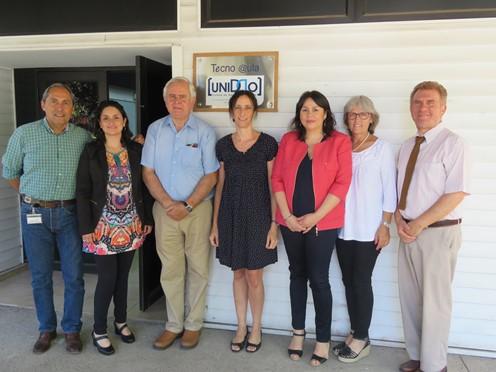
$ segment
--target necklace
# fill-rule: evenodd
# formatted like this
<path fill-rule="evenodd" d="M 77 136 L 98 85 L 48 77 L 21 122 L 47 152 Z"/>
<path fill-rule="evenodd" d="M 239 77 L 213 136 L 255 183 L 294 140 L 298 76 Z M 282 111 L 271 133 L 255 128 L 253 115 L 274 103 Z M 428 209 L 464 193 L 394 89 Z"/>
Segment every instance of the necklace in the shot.
<path fill-rule="evenodd" d="M 352 148 L 352 151 L 356 151 L 365 143 L 368 138 L 370 134 L 370 132 L 368 132 L 367 136 L 362 141 L 359 145 L 354 148 Z"/>

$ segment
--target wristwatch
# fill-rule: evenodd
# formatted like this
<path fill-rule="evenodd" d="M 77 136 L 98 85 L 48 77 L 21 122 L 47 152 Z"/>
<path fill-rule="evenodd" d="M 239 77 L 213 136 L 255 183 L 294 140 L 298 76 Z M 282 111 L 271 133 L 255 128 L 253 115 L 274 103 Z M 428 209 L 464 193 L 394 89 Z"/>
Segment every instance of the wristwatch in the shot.
<path fill-rule="evenodd" d="M 193 207 L 188 203 L 186 201 L 182 201 L 182 202 L 184 206 L 188 212 L 189 213 L 191 213 L 193 211 Z"/>

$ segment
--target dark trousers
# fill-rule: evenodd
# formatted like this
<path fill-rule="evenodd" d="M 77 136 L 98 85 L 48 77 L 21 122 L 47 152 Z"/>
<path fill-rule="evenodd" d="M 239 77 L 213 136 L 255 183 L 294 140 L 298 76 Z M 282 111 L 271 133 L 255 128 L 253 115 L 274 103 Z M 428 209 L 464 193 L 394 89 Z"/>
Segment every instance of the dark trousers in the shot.
<path fill-rule="evenodd" d="M 289 261 L 290 281 L 290 294 L 292 317 L 292 325 L 294 329 L 304 329 L 305 325 L 307 298 L 307 284 L 309 280 L 314 302 L 316 335 L 318 342 L 329 342 L 332 316 L 332 296 L 329 281 L 329 269 L 331 257 L 337 235 L 337 229 L 321 231 L 317 235 L 314 228 L 306 234 L 291 231 L 282 225 L 281 230 Z"/>
<path fill-rule="evenodd" d="M 126 323 L 127 313 L 127 304 L 128 278 L 135 251 L 128 252 L 110 255 L 95 255 L 95 259 L 98 276 L 94 299 L 94 332 L 98 334 L 105 334 L 107 331 L 107 316 L 110 303 L 113 297 L 114 305 L 114 311 L 115 321 L 119 323 Z"/>
<path fill-rule="evenodd" d="M 336 247 L 338 259 L 341 268 L 343 284 L 344 284 L 348 311 L 351 327 L 351 331 L 356 339 L 365 339 L 369 337 L 368 331 L 370 326 L 374 301 L 371 281 L 372 273 L 379 253 L 374 242 L 347 241 L 338 238 L 336 242 Z"/>

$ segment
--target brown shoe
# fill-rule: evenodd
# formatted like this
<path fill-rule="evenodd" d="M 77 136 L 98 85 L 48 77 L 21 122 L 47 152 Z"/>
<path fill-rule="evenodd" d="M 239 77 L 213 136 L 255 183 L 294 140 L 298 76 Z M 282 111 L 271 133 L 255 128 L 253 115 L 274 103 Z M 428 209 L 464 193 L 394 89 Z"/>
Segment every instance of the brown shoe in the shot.
<path fill-rule="evenodd" d="M 33 353 L 38 354 L 44 353 L 45 352 L 50 348 L 51 344 L 51 343 L 56 337 L 57 336 L 56 331 L 53 331 L 49 332 L 41 332 L 38 338 L 33 347 Z"/>
<path fill-rule="evenodd" d="M 73 354 L 77 354 L 81 352 L 82 350 L 82 344 L 79 333 L 65 333 L 66 351 Z"/>
<path fill-rule="evenodd" d="M 183 335 L 181 339 L 181 347 L 186 349 L 190 349 L 195 347 L 198 345 L 201 332 L 201 330 L 195 331 L 189 330 L 185 330 Z"/>
<path fill-rule="evenodd" d="M 176 339 L 180 338 L 182 336 L 182 332 L 180 333 L 176 333 L 166 330 L 155 340 L 153 346 L 155 349 L 162 350 L 166 349 L 172 345 Z"/>
<path fill-rule="evenodd" d="M 410 360 L 404 363 L 399 366 L 399 370 L 402 372 L 415 372 L 419 370 L 420 366 L 420 361 L 416 360 Z"/>

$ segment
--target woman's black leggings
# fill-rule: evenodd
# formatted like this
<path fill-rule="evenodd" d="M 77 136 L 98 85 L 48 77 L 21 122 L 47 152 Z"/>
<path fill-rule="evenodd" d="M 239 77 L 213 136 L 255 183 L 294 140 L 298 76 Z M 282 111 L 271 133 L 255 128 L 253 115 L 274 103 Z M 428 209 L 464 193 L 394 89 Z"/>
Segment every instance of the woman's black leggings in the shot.
<path fill-rule="evenodd" d="M 94 255 L 95 259 L 98 277 L 94 298 L 94 332 L 98 334 L 105 334 L 107 331 L 107 316 L 110 303 L 113 297 L 114 303 L 114 311 L 115 321 L 119 323 L 126 323 L 127 315 L 127 304 L 128 278 L 135 251 L 128 251 L 128 252 L 109 255 Z"/>
<path fill-rule="evenodd" d="M 373 270 L 379 253 L 374 242 L 362 242 L 352 240 L 348 241 L 337 238 L 336 245 L 337 254 L 342 273 L 342 279 L 344 284 L 348 311 L 351 327 L 351 331 L 356 339 L 365 339 L 369 337 L 368 331 L 371 323 L 373 304 L 374 301 L 371 280 Z"/>
<path fill-rule="evenodd" d="M 318 342 L 329 342 L 332 316 L 332 296 L 329 281 L 329 269 L 331 257 L 337 235 L 337 229 L 320 231 L 316 235 L 315 228 L 305 234 L 290 231 L 287 227 L 281 226 L 281 231 L 289 261 L 290 279 L 290 293 L 293 328 L 300 330 L 305 328 L 307 297 L 307 284 L 309 280 L 314 302 L 316 335 Z"/>

